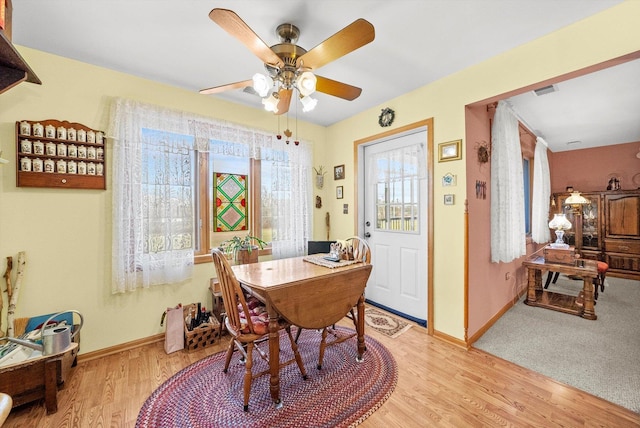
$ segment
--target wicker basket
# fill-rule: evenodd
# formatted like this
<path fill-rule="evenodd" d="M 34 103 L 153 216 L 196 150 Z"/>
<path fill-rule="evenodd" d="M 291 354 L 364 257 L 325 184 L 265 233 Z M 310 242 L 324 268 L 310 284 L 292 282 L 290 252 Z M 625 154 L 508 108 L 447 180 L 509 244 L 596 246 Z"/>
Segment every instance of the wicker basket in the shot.
<path fill-rule="evenodd" d="M 210 323 L 203 323 L 191 331 L 188 330 L 186 323 L 184 324 L 185 340 L 185 349 L 188 351 L 198 350 L 210 345 L 214 344 L 219 337 L 219 323 L 214 317 L 210 317 Z M 185 320 L 191 309 L 197 307 L 196 303 L 195 304 L 187 305 L 183 308 Z"/>

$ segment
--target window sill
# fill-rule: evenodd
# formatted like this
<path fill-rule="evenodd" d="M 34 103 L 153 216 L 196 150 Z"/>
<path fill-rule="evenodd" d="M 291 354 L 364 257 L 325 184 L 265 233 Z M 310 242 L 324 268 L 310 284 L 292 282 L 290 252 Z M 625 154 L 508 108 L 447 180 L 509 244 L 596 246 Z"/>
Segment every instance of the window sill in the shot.
<path fill-rule="evenodd" d="M 199 255 L 195 255 L 194 258 L 194 264 L 196 264 L 209 263 L 213 261 L 212 258 L 211 254 L 201 254 Z M 259 250 L 258 255 L 261 256 L 267 256 L 272 254 L 272 249 L 270 247 Z"/>

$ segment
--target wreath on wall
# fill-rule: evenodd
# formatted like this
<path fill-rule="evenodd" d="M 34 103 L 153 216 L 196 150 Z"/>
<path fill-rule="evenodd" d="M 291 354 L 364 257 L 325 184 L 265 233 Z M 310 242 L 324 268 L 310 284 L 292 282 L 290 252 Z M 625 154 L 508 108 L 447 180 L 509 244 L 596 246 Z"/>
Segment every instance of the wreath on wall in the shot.
<path fill-rule="evenodd" d="M 491 154 L 490 151 L 491 145 L 487 142 L 483 140 L 484 141 L 478 142 L 476 144 L 476 149 L 478 161 L 478 163 L 482 164 L 487 163 L 489 162 Z"/>

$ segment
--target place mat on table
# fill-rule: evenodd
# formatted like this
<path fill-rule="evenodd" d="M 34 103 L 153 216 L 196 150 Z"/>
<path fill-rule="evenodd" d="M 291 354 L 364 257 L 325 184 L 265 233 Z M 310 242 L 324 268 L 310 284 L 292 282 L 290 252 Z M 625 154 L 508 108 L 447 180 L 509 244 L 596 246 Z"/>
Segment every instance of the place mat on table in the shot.
<path fill-rule="evenodd" d="M 335 262 L 324 259 L 329 254 L 325 254 L 319 253 L 321 254 L 316 254 L 305 256 L 303 260 L 314 264 L 329 268 L 334 268 L 341 267 L 357 263 L 360 263 L 360 261 L 352 260 L 340 260 L 339 262 Z"/>

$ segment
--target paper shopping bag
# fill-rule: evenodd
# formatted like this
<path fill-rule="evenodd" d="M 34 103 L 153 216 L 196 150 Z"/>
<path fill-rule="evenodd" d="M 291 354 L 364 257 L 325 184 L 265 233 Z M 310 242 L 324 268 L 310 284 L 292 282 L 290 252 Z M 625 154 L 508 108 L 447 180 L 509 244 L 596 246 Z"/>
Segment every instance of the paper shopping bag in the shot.
<path fill-rule="evenodd" d="M 183 310 L 181 304 L 174 308 L 167 308 L 166 315 L 166 328 L 164 348 L 166 353 L 169 354 L 176 351 L 184 349 L 184 343 Z"/>

